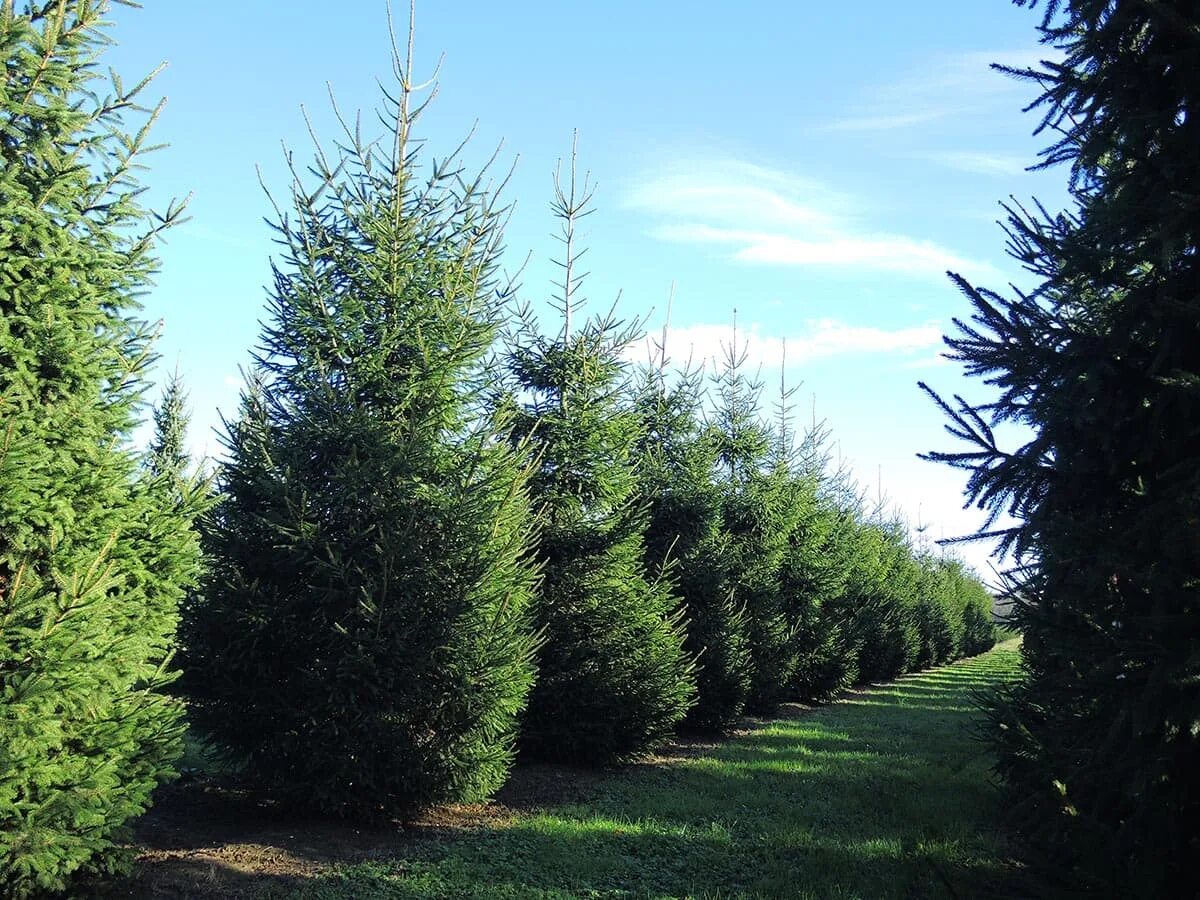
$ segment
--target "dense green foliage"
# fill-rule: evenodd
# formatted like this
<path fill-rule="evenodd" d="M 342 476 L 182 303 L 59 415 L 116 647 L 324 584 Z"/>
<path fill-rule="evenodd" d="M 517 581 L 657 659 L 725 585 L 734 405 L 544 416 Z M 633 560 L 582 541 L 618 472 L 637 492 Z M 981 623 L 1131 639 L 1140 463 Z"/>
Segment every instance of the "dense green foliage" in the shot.
<path fill-rule="evenodd" d="M 1073 210 L 1059 215 L 1011 206 L 1007 230 L 1011 255 L 1042 281 L 1035 290 L 1006 298 L 959 280 L 975 311 L 948 343 L 969 371 L 997 389 L 986 405 L 943 403 L 953 433 L 971 444 L 965 452 L 934 455 L 971 471 L 969 496 L 994 514 L 1011 513 L 1018 523 L 995 532 L 1018 555 L 1013 616 L 1023 632 L 1026 679 L 995 703 L 993 735 L 1001 752 L 1000 771 L 1010 787 L 1012 817 L 1047 877 L 1091 895 L 1163 897 L 1200 894 L 1200 658 L 1196 651 L 1200 617 L 1200 284 L 1200 20 L 1194 3 L 1181 0 L 1069 0 L 1047 3 L 1040 27 L 1043 43 L 1062 51 L 1062 62 L 1018 74 L 1041 89 L 1042 126 L 1055 140 L 1043 153 L 1043 166 L 1069 163 Z M 1002 447 L 993 428 L 1008 421 L 1028 425 L 1035 435 L 1016 450 Z"/>
<path fill-rule="evenodd" d="M 152 343 L 133 298 L 149 284 L 155 238 L 180 212 L 154 217 L 138 207 L 134 172 L 148 133 L 120 130 L 137 93 L 114 80 L 109 100 L 89 94 L 107 3 L 60 0 L 19 15 L 0 0 L 0 40 L 8 69 L 0 101 L 0 406 L 5 424 L 0 470 L 0 883 L 7 895 L 62 888 L 75 871 L 119 866 L 112 844 L 124 822 L 144 809 L 181 749 L 182 700 L 166 692 L 181 601 L 185 696 L 198 734 L 249 776 L 295 804 L 365 819 L 406 815 L 435 802 L 484 800 L 505 781 L 517 746 L 532 756 L 603 765 L 635 758 L 667 741 L 679 726 L 720 732 L 787 699 L 826 700 L 851 683 L 886 678 L 990 647 L 987 591 L 953 562 L 914 552 L 905 533 L 828 472 L 812 434 L 797 453 L 785 414 L 774 428 L 761 420 L 758 382 L 747 374 L 736 337 L 719 372 L 666 376 L 664 365 L 634 378 L 625 357 L 639 330 L 605 315 L 578 322 L 575 229 L 592 193 L 556 185 L 565 246 L 561 331 L 548 337 L 524 314 L 499 359 L 496 340 L 511 318 L 509 288 L 498 275 L 503 210 L 454 154 L 421 173 L 407 64 L 398 64 L 400 90 L 386 102 L 387 140 L 366 144 L 350 122 L 338 147 L 293 180 L 289 210 L 275 210 L 280 247 L 262 340 L 236 415 L 224 425 L 226 455 L 212 483 L 196 476 L 186 449 L 186 401 L 179 379 L 168 382 L 146 453 L 131 449 Z M 194 519 L 213 502 L 203 522 L 204 573 Z"/>
<path fill-rule="evenodd" d="M 703 380 L 698 370 L 681 371 L 674 382 L 667 381 L 664 358 L 658 367 L 646 369 L 635 400 L 642 427 L 637 446 L 639 489 L 648 507 L 644 562 L 649 573 L 665 572 L 680 600 L 686 628 L 685 651 L 697 661 L 697 701 L 685 720 L 686 728 L 721 732 L 733 726 L 745 708 L 750 688 L 750 658 L 743 610 L 735 598 L 730 540 L 723 526 L 723 491 L 716 474 L 718 440 L 702 420 Z"/>
<path fill-rule="evenodd" d="M 493 343 L 506 298 L 496 278 L 500 210 L 451 156 L 419 179 L 407 74 L 397 99 L 385 108 L 394 139 L 366 146 L 351 133 L 331 163 L 318 151 L 315 186 L 294 185 L 295 210 L 277 221 L 286 255 L 278 265 L 259 357 L 239 415 L 226 429 L 227 460 L 219 470 L 220 501 L 206 531 L 212 572 L 188 622 L 189 688 L 198 725 L 260 779 L 306 806 L 362 817 L 402 815 L 436 801 L 485 799 L 505 780 L 512 757 L 516 726 L 533 677 L 529 604 L 536 572 L 527 559 L 532 526 L 527 496 L 528 456 L 500 438 L 508 429 L 483 409 L 485 356 Z"/>
<path fill-rule="evenodd" d="M 0 893 L 11 897 L 62 887 L 76 871 L 117 868 L 122 857 L 113 844 L 125 822 L 145 810 L 154 786 L 169 776 L 181 749 L 182 705 L 161 690 L 174 677 L 169 663 L 180 598 L 198 572 L 198 543 L 192 523 L 201 503 L 201 492 L 176 488 L 175 473 L 142 468 L 130 446 L 152 358 L 152 333 L 137 317 L 136 295 L 144 290 L 157 264 L 152 254 L 157 234 L 178 216 L 177 208 L 157 217 L 139 207 L 134 173 L 146 148 L 149 123 L 130 135 L 121 124 L 146 82 L 127 90 L 114 75 L 106 100 L 94 70 L 104 36 L 105 2 L 33 2 L 18 16 L 11 3 L 0 3 L 0 55 L 6 69 L 0 90 L 0 486 Z"/>
<path fill-rule="evenodd" d="M 646 512 L 639 497 L 634 452 L 643 425 L 629 403 L 623 354 L 634 333 L 610 317 L 590 318 L 573 330 L 572 317 L 580 309 L 574 228 L 591 195 L 585 182 L 579 191 L 573 163 L 569 188 L 557 183 L 555 208 L 563 224 L 564 274 L 558 303 L 564 316 L 560 333 L 547 337 L 529 320 L 513 337 L 508 360 L 520 406 L 514 434 L 535 446 L 540 465 L 532 481 L 532 495 L 545 516 L 536 555 L 544 572 L 536 618 L 544 639 L 538 655 L 538 673 L 521 736 L 523 749 L 532 756 L 598 764 L 621 761 L 651 749 L 669 738 L 695 698 L 693 664 L 683 649 L 683 630 L 668 580 L 645 570 L 644 559 Z"/>
<path fill-rule="evenodd" d="M 789 541 L 801 511 L 798 487 L 784 461 L 774 457 L 771 430 L 764 424 L 760 403 L 762 383 L 747 373 L 745 350 L 737 343 L 736 333 L 714 378 L 715 392 L 713 422 L 717 445 L 717 460 L 722 496 L 723 525 L 729 540 L 733 577 L 733 596 L 744 612 L 750 658 L 748 708 L 756 712 L 771 712 L 784 697 L 796 666 L 794 623 L 788 616 L 782 574 L 789 547 Z"/>

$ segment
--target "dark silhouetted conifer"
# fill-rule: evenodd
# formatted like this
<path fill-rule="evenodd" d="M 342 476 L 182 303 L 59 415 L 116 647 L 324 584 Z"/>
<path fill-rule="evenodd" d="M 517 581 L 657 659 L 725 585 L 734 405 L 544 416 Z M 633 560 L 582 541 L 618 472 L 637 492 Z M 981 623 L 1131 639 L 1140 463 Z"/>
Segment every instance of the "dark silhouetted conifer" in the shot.
<path fill-rule="evenodd" d="M 1200 540 L 1200 252 L 1200 14 L 1191 0 L 1063 0 L 1044 4 L 1041 41 L 1061 52 L 1060 60 L 1015 73 L 1040 90 L 1041 130 L 1054 136 L 1040 166 L 1070 165 L 1071 210 L 1060 214 L 1010 204 L 1007 229 L 1009 253 L 1040 282 L 1034 290 L 1002 296 L 955 278 L 974 308 L 948 343 L 955 357 L 995 390 L 985 403 L 941 402 L 952 433 L 971 444 L 965 451 L 930 455 L 969 470 L 969 499 L 994 514 L 1011 513 L 1018 521 L 1010 527 L 988 523 L 1003 547 L 1017 553 L 1015 621 L 1024 634 L 1025 678 L 994 707 L 994 731 L 1015 824 L 1047 877 L 1091 895 L 1180 897 L 1200 894 L 1200 717 Z M 1009 448 L 1000 427 L 1015 421 L 1033 430 L 1030 440 Z"/>

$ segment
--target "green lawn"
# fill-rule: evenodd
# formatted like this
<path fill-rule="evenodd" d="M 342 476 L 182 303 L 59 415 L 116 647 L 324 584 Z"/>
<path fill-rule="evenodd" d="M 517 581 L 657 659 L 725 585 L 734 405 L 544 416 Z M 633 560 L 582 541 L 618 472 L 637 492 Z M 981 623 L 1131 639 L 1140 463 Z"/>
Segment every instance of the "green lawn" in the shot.
<path fill-rule="evenodd" d="M 340 897 L 814 897 L 967 897 L 991 894 L 1003 886 L 1006 853 L 995 827 L 998 799 L 989 777 L 989 757 L 972 732 L 979 718 L 972 694 L 1016 674 L 1017 646 L 1011 642 L 983 656 L 854 695 L 836 705 L 768 722 L 744 735 L 704 750 L 600 777 L 587 783 L 587 800 L 520 812 L 489 827 L 463 829 L 456 836 L 409 840 L 391 857 L 339 867 L 284 890 L 264 886 L 259 896 Z"/>

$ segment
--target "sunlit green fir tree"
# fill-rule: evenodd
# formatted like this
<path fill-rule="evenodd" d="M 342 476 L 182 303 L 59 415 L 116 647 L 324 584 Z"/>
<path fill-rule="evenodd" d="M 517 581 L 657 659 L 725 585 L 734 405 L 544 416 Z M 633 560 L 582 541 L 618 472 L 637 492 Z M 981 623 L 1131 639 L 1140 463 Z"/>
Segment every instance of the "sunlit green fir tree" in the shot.
<path fill-rule="evenodd" d="M 781 578 L 799 509 L 792 492 L 795 486 L 785 465 L 779 463 L 771 429 L 763 422 L 760 404 L 762 385 L 756 374 L 746 372 L 746 349 L 738 344 L 736 330 L 713 379 L 716 392 L 712 422 L 717 443 L 718 469 L 723 490 L 723 525 L 729 538 L 734 585 L 734 599 L 744 610 L 751 663 L 748 708 L 759 713 L 770 712 L 785 696 L 796 666 L 795 622 L 789 618 Z"/>
<path fill-rule="evenodd" d="M 544 573 L 537 609 L 537 623 L 544 637 L 538 656 L 538 677 L 523 726 L 522 747 L 531 756 L 606 765 L 641 754 L 666 740 L 693 703 L 695 694 L 693 663 L 683 649 L 684 629 L 669 580 L 645 570 L 644 556 L 646 512 L 638 489 L 635 450 L 643 426 L 630 402 L 623 354 L 637 332 L 608 315 L 575 322 L 581 308 L 577 226 L 593 195 L 587 179 L 577 182 L 573 154 L 569 184 L 556 180 L 555 210 L 563 225 L 564 254 L 557 302 L 563 327 L 553 336 L 545 336 L 528 316 L 512 338 L 509 362 L 519 414 L 515 434 L 531 442 L 541 463 L 531 491 L 544 519 L 536 554 Z"/>
<path fill-rule="evenodd" d="M 643 426 L 636 450 L 641 492 L 648 507 L 645 547 L 646 568 L 651 575 L 664 569 L 683 607 L 686 629 L 685 651 L 697 660 L 697 700 L 684 725 L 702 731 L 722 732 L 732 727 L 745 708 L 750 686 L 750 660 L 743 612 L 733 595 L 731 548 L 723 527 L 722 489 L 716 478 L 717 442 L 701 416 L 704 397 L 703 372 L 693 367 L 668 374 L 664 332 L 657 363 L 645 369 L 637 393 L 637 409 Z"/>
<path fill-rule="evenodd" d="M 125 822 L 144 811 L 181 751 L 183 705 L 162 690 L 172 680 L 171 655 L 180 599 L 198 573 L 195 494 L 176 495 L 168 480 L 141 467 L 130 440 L 139 419 L 147 369 L 153 361 L 151 329 L 138 319 L 138 302 L 157 265 L 153 252 L 158 233 L 178 219 L 177 206 L 158 216 L 141 208 L 136 178 L 155 114 L 136 105 L 149 79 L 130 87 L 96 73 L 110 4 L 93 0 L 23 3 L 0 2 L 0 222 L 0 601 L 0 894 L 10 897 L 63 888 L 77 872 L 113 870 L 124 858 L 116 846 Z M 132 113 L 143 121 L 132 133 L 121 122 Z"/>
<path fill-rule="evenodd" d="M 506 296 L 497 272 L 501 211 L 479 177 L 468 178 L 454 155 L 425 168 L 412 131 L 422 107 L 414 105 L 410 54 L 381 116 L 393 130 L 386 141 L 365 144 L 351 125 L 334 159 L 317 150 L 313 184 L 296 177 L 292 210 L 276 219 L 284 256 L 277 263 L 261 348 L 237 417 L 226 426 L 227 459 L 217 475 L 221 498 L 207 527 L 211 574 L 187 627 L 189 686 L 198 725 L 253 773 L 293 802 L 362 819 L 406 815 L 432 802 L 484 800 L 507 778 L 517 725 L 533 676 L 529 604 L 536 573 L 528 558 L 533 526 L 527 496 L 528 459 L 502 438 L 509 428 L 484 410 L 485 362 L 504 314 Z"/>
<path fill-rule="evenodd" d="M 888 680 L 914 668 L 920 643 L 915 616 L 920 570 L 912 554 L 905 527 L 901 522 L 884 520 L 878 509 L 871 519 L 860 526 L 858 548 L 861 555 L 856 561 L 848 586 L 851 602 L 852 627 L 859 645 L 858 660 L 858 680 L 864 682 Z"/>
<path fill-rule="evenodd" d="M 1007 229 L 1009 251 L 1041 283 L 1033 291 L 1002 296 L 958 280 L 974 311 L 947 343 L 966 369 L 995 389 L 983 403 L 944 402 L 950 430 L 970 444 L 964 451 L 932 454 L 970 471 L 969 497 L 995 515 L 1011 512 L 1017 524 L 992 523 L 1003 546 L 1017 553 L 1015 619 L 1022 633 L 1026 677 L 994 709 L 994 731 L 1014 822 L 1045 877 L 1088 895 L 1181 897 L 1200 895 L 1200 654 L 1200 284 L 1200 13 L 1185 0 L 1064 0 L 1045 3 L 1040 35 L 1058 60 L 1018 74 L 1042 92 L 1033 106 L 1044 111 L 1040 129 L 1053 137 L 1040 165 L 1068 164 L 1073 208 L 1061 214 L 1010 205 Z M 1034 432 L 1026 443 L 1010 448 L 996 428 L 1015 421 Z"/>

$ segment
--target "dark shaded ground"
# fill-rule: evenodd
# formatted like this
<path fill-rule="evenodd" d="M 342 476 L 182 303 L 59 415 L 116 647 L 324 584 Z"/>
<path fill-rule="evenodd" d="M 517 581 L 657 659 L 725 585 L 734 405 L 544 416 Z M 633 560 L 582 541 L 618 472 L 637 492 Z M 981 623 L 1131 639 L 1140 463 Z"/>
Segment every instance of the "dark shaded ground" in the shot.
<path fill-rule="evenodd" d="M 971 694 L 1011 675 L 1012 648 L 845 696 L 838 704 L 817 709 L 788 704 L 773 720 L 749 720 L 729 741 L 682 741 L 637 765 L 606 774 L 557 766 L 520 766 L 492 804 L 437 808 L 413 823 L 368 828 L 337 820 L 295 816 L 225 778 L 201 778 L 167 787 L 136 827 L 137 866 L 133 878 L 108 886 L 106 896 L 139 898 L 232 897 L 614 897 L 625 896 L 966 897 L 996 894 L 1012 870 L 994 824 L 996 800 L 983 748 L 968 733 L 978 714 L 971 705 Z"/>
<path fill-rule="evenodd" d="M 167 898 L 260 896 L 272 885 L 285 893 L 340 864 L 386 859 L 429 842 L 443 841 L 466 829 L 492 828 L 550 805 L 585 803 L 602 773 L 563 766 L 527 765 L 519 766 L 492 803 L 435 807 L 412 823 L 370 827 L 331 818 L 298 815 L 224 777 L 199 778 L 166 786 L 156 797 L 156 805 L 136 823 L 134 837 L 138 861 L 133 879 L 107 887 L 105 897 Z M 675 754 L 700 753 L 712 744 L 690 745 L 685 742 L 664 750 L 655 760 L 665 763 Z"/>

